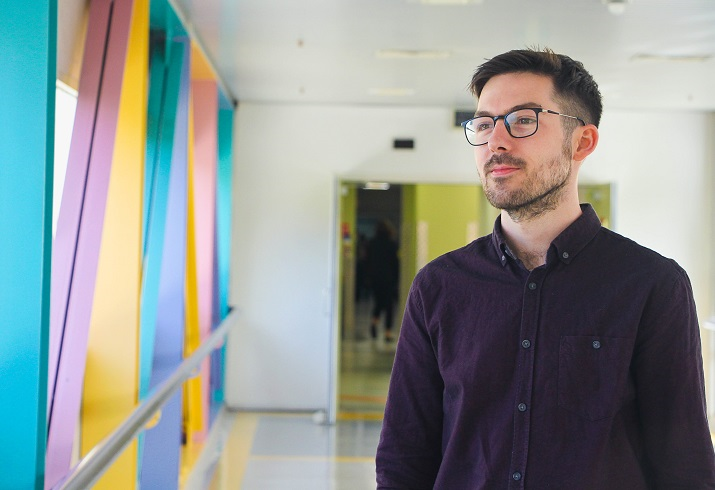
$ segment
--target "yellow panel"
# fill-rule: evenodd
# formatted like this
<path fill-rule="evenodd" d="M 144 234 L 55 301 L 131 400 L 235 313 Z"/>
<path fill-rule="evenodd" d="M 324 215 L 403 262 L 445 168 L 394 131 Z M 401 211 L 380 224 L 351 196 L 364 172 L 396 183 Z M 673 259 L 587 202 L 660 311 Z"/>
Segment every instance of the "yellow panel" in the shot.
<path fill-rule="evenodd" d="M 191 78 L 199 80 L 215 80 L 216 78 L 215 74 L 205 57 L 202 51 L 192 41 L 191 62 Z"/>
<path fill-rule="evenodd" d="M 146 115 L 149 26 L 149 0 L 135 0 L 119 110 L 117 131 L 102 239 L 90 330 L 81 423 L 81 450 L 84 455 L 123 422 L 137 405 L 138 391 L 138 352 L 141 264 L 142 199 L 146 129 Z M 137 446 L 135 441 L 123 453 L 93 488 L 98 489 L 132 489 L 136 487 L 137 473 Z"/>
<path fill-rule="evenodd" d="M 198 286 L 196 252 L 194 208 L 194 186 L 193 182 L 194 168 L 194 156 L 193 145 L 194 137 L 193 114 L 193 99 L 190 99 L 188 122 L 188 168 L 187 231 L 186 266 L 186 293 L 185 357 L 191 355 L 200 345 L 199 313 L 198 304 Z M 186 443 L 185 459 L 182 464 L 182 475 L 193 465 L 198 452 L 196 436 L 204 431 L 202 400 L 201 377 L 197 376 L 187 381 L 184 386 L 184 395 Z"/>

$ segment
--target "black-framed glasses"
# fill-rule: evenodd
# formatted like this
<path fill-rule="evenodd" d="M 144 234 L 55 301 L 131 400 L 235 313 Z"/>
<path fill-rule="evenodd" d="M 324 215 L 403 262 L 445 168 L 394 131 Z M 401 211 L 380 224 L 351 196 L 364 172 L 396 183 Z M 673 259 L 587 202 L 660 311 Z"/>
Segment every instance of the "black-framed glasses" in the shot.
<path fill-rule="evenodd" d="M 544 113 L 557 115 L 568 118 L 575 119 L 585 126 L 587 124 L 580 118 L 541 108 L 522 108 L 513 111 L 505 115 L 493 116 L 478 116 L 462 123 L 467 140 L 471 146 L 480 146 L 486 144 L 495 127 L 496 123 L 499 119 L 503 119 L 505 127 L 510 135 L 515 138 L 525 138 L 531 136 L 537 132 L 538 128 L 539 114 Z"/>

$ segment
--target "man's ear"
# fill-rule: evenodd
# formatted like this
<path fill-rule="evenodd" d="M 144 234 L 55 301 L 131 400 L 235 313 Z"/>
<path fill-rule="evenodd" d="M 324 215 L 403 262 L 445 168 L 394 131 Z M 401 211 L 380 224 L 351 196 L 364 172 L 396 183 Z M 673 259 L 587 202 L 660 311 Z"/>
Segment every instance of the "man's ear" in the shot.
<path fill-rule="evenodd" d="M 573 160 L 581 162 L 594 151 L 598 143 L 599 137 L 598 129 L 595 125 L 589 124 L 575 129 L 573 135 L 575 149 L 573 153 Z"/>

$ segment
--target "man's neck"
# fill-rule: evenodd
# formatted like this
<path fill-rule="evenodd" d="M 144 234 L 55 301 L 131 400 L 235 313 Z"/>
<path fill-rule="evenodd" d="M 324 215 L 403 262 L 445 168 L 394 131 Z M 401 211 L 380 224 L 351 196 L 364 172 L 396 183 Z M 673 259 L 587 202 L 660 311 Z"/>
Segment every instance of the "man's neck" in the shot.
<path fill-rule="evenodd" d="M 527 269 L 531 270 L 545 264 L 547 252 L 553 240 L 582 214 L 578 199 L 563 204 L 555 209 L 533 218 L 516 222 L 510 217 L 506 211 L 501 211 L 501 221 L 503 233 L 510 248 L 522 262 Z"/>

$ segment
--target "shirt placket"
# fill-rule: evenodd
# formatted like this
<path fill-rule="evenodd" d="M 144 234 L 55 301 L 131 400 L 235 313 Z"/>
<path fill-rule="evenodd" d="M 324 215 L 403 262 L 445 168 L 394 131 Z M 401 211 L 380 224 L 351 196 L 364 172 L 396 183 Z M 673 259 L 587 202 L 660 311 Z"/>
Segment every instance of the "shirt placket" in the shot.
<path fill-rule="evenodd" d="M 523 306 L 520 330 L 520 341 L 517 367 L 518 385 L 515 401 L 513 423 L 514 431 L 508 489 L 523 489 L 528 476 L 525 472 L 527 465 L 529 441 L 534 368 L 534 355 L 535 343 L 538 325 L 539 307 L 542 286 L 546 269 L 542 267 L 531 271 L 524 285 L 523 296 Z"/>

